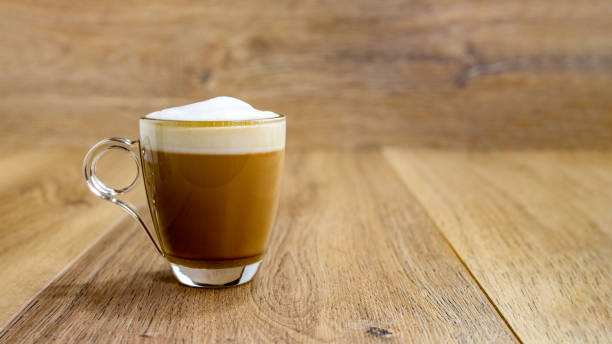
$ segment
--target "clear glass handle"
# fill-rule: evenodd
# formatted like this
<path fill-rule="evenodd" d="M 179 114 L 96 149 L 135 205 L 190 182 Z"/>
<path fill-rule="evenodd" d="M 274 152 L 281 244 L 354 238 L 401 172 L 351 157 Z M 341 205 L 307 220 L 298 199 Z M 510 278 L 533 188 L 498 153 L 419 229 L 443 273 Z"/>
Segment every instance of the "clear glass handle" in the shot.
<path fill-rule="evenodd" d="M 126 202 L 120 200 L 116 197 L 129 192 L 136 184 L 141 173 L 141 165 L 138 153 L 139 145 L 139 141 L 122 138 L 109 138 L 101 141 L 94 145 L 88 152 L 83 161 L 84 178 L 91 191 L 100 198 L 118 205 L 135 219 L 144 230 L 160 255 L 165 256 L 142 219 L 137 213 L 134 206 Z M 127 186 L 123 188 L 117 189 L 107 186 L 100 180 L 96 174 L 96 168 L 99 160 L 108 150 L 118 149 L 127 152 L 137 165 L 137 174 L 133 181 Z"/>

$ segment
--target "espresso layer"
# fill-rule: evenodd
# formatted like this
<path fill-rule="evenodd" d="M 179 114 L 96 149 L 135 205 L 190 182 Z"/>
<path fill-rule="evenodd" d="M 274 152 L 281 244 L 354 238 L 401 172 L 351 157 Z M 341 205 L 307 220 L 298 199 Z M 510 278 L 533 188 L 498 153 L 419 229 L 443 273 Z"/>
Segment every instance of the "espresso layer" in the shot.
<path fill-rule="evenodd" d="M 162 248 L 170 261 L 193 267 L 221 267 L 234 264 L 238 266 L 245 262 L 251 263 L 258 260 L 264 252 L 268 236 L 273 224 L 278 203 L 284 154 L 284 150 L 261 153 L 233 154 L 196 154 L 149 150 L 142 150 L 144 179 L 149 202 Z"/>

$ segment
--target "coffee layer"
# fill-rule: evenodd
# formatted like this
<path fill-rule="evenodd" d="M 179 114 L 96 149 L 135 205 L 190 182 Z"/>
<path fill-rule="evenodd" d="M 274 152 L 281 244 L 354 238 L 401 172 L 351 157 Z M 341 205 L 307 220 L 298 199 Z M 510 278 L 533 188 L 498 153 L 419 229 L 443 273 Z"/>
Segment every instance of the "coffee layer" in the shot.
<path fill-rule="evenodd" d="M 195 122 L 188 122 L 184 125 L 176 124 L 180 122 L 168 123 L 164 121 L 141 119 L 140 126 L 140 135 L 141 145 L 149 149 L 161 151 L 180 153 L 209 154 L 237 154 L 266 152 L 282 150 L 285 146 L 285 121 L 281 119 L 261 123 L 253 122 L 243 125 L 226 123 L 222 126 L 200 125 Z"/>
<path fill-rule="evenodd" d="M 143 174 L 150 207 L 155 222 L 161 248 L 167 255 L 167 259 L 173 263 L 194 268 L 216 268 L 240 266 L 259 261 L 264 253 L 267 239 L 273 224 L 279 199 L 284 152 L 280 151 L 252 154 L 190 154 L 150 150 L 145 149 L 143 155 L 151 157 L 143 159 Z"/>

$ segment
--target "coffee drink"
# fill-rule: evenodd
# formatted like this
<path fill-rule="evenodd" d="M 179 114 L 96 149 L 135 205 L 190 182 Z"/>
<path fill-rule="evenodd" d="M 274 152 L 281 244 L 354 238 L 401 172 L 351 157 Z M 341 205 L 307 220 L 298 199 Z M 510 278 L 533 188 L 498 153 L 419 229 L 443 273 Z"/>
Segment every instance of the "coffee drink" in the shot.
<path fill-rule="evenodd" d="M 285 118 L 272 113 L 253 109 L 250 105 L 233 98 L 222 97 L 183 107 L 164 110 L 149 115 L 141 120 L 141 160 L 148 201 L 161 248 L 169 262 L 183 267 L 214 269 L 243 266 L 260 261 L 265 251 L 267 239 L 274 221 L 279 199 L 280 185 L 284 155 Z"/>
<path fill-rule="evenodd" d="M 84 178 L 91 191 L 100 198 L 118 205 L 137 221 L 160 254 L 169 262 L 171 270 L 180 283 L 194 287 L 225 287 L 249 282 L 257 271 L 263 256 L 278 206 L 285 147 L 285 117 L 268 111 L 259 111 L 243 101 L 228 97 L 218 97 L 206 101 L 154 112 L 140 119 L 140 140 L 114 137 L 102 140 L 93 146 L 85 156 L 83 164 Z M 132 182 L 121 188 L 108 187 L 95 172 L 100 158 L 109 150 L 120 150 L 127 153 L 142 169 Z M 154 226 L 154 234 L 134 206 L 120 198 L 135 186 L 141 174 L 143 177 L 150 211 Z"/>

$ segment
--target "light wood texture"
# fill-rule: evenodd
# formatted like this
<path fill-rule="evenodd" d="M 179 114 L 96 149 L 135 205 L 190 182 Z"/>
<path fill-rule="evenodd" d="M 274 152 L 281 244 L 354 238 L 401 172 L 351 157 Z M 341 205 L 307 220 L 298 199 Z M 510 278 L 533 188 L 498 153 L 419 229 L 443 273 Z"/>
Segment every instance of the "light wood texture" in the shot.
<path fill-rule="evenodd" d="M 0 335 L 0 340 L 8 342 L 128 341 L 149 340 L 156 342 L 301 342 L 306 341 L 355 343 L 382 337 L 393 342 L 515 342 L 513 335 L 464 267 L 379 153 L 338 153 L 312 152 L 289 154 L 282 206 L 267 258 L 253 283 L 228 289 L 206 290 L 182 287 L 175 281 L 163 259 L 156 256 L 149 242 L 132 221 L 123 221 L 29 304 Z"/>
<path fill-rule="evenodd" d="M 0 232 L 2 236 L 0 243 L 0 286 L 3 291 L 0 300 L 0 322 L 4 323 L 13 314 L 73 259 L 93 242 L 122 212 L 110 204 L 105 204 L 93 197 L 83 182 L 80 161 L 84 155 L 83 151 L 72 149 L 50 151 L 34 150 L 7 152 L 0 157 Z M 125 175 L 111 163 L 107 167 L 114 168 L 118 177 Z"/>
<path fill-rule="evenodd" d="M 0 237 L 0 325 L 124 214 L 117 208 L 90 195 L 80 177 L 81 160 L 88 147 L 106 136 L 137 137 L 137 118 L 150 111 L 222 95 L 239 97 L 262 109 L 269 109 L 288 115 L 288 155 L 318 150 L 342 152 L 336 159 L 356 159 L 352 152 L 369 153 L 390 145 L 402 149 L 429 148 L 476 151 L 503 150 L 526 151 L 530 170 L 546 171 L 589 155 L 530 155 L 529 150 L 606 150 L 612 149 L 612 7 L 608 0 L 579 1 L 565 0 L 495 2 L 479 0 L 443 1 L 404 0 L 384 1 L 229 1 L 55 1 L 51 2 L 0 0 Z M 537 203 L 541 178 L 536 175 L 515 176 L 533 190 L 525 210 L 532 218 L 499 215 L 494 219 L 475 217 L 479 221 L 498 221 L 507 226 L 520 226 L 521 235 L 552 237 L 543 252 L 554 252 L 569 262 L 590 262 L 584 276 L 610 270 L 604 245 L 610 235 L 608 218 L 603 215 L 610 202 L 606 193 L 594 194 L 608 186 L 605 159 L 594 159 L 591 172 L 564 167 L 565 185 L 557 184 L 560 192 L 570 187 L 575 197 L 567 203 Z M 596 334 L 586 340 L 606 339 L 606 315 L 578 309 L 576 317 L 548 304 L 527 303 L 515 308 L 504 305 L 504 313 L 528 340 L 547 341 Z M 592 293 L 611 284 L 571 287 L 565 279 L 536 274 L 538 265 L 520 255 L 534 247 L 531 241 L 518 251 L 515 269 L 534 273 L 539 298 L 578 295 L 595 306 L 598 295 Z M 481 271 L 476 276 L 496 288 L 496 303 L 517 295 L 515 304 L 535 296 L 532 289 L 516 289 L 509 276 Z M 461 341 L 458 333 L 480 321 L 488 324 L 489 310 L 469 325 L 450 323 L 430 337 Z M 306 203 L 312 209 L 299 214 L 300 221 L 321 221 L 317 218 L 324 208 L 296 195 L 294 209 Z M 436 294 L 414 296 L 420 302 L 456 302 L 443 287 Z M 422 310 L 409 308 L 392 326 L 411 327 Z M 390 234 L 386 222 L 379 228 L 371 226 L 370 219 L 358 213 L 353 226 Z M 316 326 L 295 340 L 331 336 L 331 332 Z M 355 294 L 332 286 L 325 296 L 355 300 Z M 542 202 L 552 200 L 551 181 L 545 180 Z M 475 169 L 471 160 L 454 160 L 458 169 Z M 423 269 L 429 256 L 423 254 L 410 263 Z M 72 320 L 95 307 L 70 309 Z M 437 212 L 427 208 L 429 217 L 445 231 Z M 367 300 L 360 312 L 383 311 Z M 408 194 L 397 197 L 410 209 L 414 198 Z M 483 238 L 494 234 L 494 227 L 478 228 Z M 419 185 L 411 191 L 421 199 L 427 185 Z M 427 335 L 403 331 L 398 340 Z M 278 312 L 289 312 L 291 302 L 275 306 Z M 436 235 L 435 247 L 445 247 L 443 236 Z M 410 216 L 394 225 L 412 227 Z M 393 232 L 399 244 L 412 239 Z M 567 236 L 579 239 L 567 250 Z M 423 317 L 420 323 L 442 324 L 429 318 Z M 300 321 L 285 315 L 283 324 Z M 488 206 L 501 206 L 502 198 L 498 198 Z M 589 228 L 585 219 L 590 219 L 599 229 Z M 114 177 L 124 176 L 119 163 Z M 359 270 L 378 277 L 364 265 Z M 329 316 L 351 309 L 330 310 Z M 494 192 L 487 187 L 472 194 Z M 410 164 L 394 158 L 396 166 Z M 295 336 L 288 325 L 285 336 Z M 563 324 L 559 334 L 549 332 Z M 421 233 L 409 232 L 422 242 Z"/>
<path fill-rule="evenodd" d="M 287 114 L 289 147 L 359 148 L 388 144 L 408 146 L 482 148 L 498 147 L 581 148 L 612 148 L 612 9 L 609 0 L 592 0 L 587 3 L 570 0 L 555 0 L 496 2 L 478 0 L 446 1 L 399 0 L 390 2 L 341 0 L 337 1 L 251 1 L 247 4 L 234 1 L 82 1 L 77 5 L 67 0 L 45 3 L 10 0 L 0 3 L 0 73 L 0 110 L 3 128 L 21 136 L 0 136 L 0 144 L 23 144 L 24 140 L 47 146 L 70 144 L 81 148 L 104 136 L 136 136 L 135 118 L 162 107 L 184 104 L 218 95 L 233 95 L 259 107 Z"/>
<path fill-rule="evenodd" d="M 523 342 L 590 342 L 605 343 L 612 341 L 612 211 L 612 153 L 590 152 L 534 152 L 480 153 L 413 151 L 387 149 L 386 154 L 410 189 Z"/>

